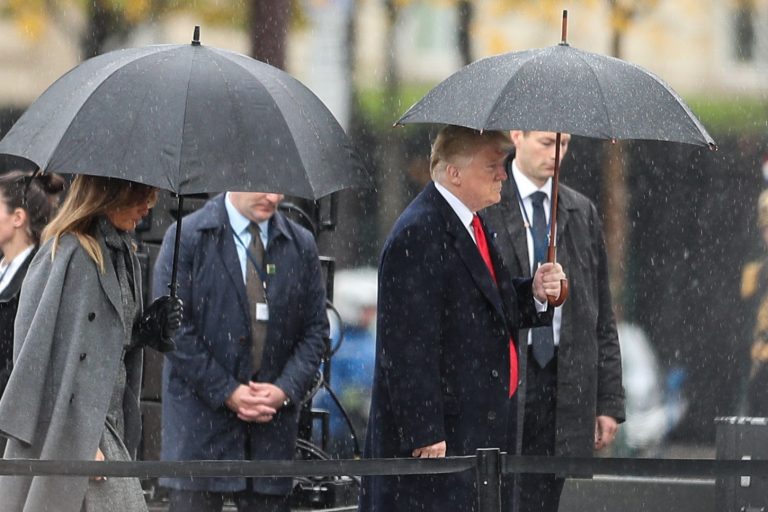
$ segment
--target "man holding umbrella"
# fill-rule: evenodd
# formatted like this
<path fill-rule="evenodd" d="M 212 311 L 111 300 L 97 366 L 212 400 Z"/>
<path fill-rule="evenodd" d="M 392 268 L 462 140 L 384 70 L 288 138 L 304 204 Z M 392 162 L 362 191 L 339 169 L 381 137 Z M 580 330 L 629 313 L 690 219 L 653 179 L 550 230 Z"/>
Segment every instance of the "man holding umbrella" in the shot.
<path fill-rule="evenodd" d="M 525 406 L 522 441 L 522 454 L 586 457 L 612 443 L 619 423 L 624 420 L 624 392 L 622 386 L 621 358 L 609 287 L 606 256 L 600 220 L 595 207 L 587 198 L 569 187 L 560 185 L 557 232 L 558 259 L 568 271 L 571 286 L 568 301 L 555 311 L 553 325 L 522 332 L 521 368 L 525 368 L 523 395 Z M 556 133 L 510 131 L 515 151 L 507 160 L 508 182 L 503 186 L 501 202 L 484 211 L 489 227 L 498 233 L 497 242 L 504 260 L 517 275 L 530 275 L 544 259 L 547 242 L 551 188 L 555 164 Z M 522 474 L 520 481 L 521 511 L 557 512 L 564 479 L 548 474 Z M 561 133 L 559 159 L 566 154 L 571 135 Z"/>
<path fill-rule="evenodd" d="M 551 323 L 545 302 L 547 295 L 559 296 L 564 273 L 558 264 L 542 265 L 531 279 L 512 279 L 493 244 L 493 238 L 476 212 L 499 201 L 502 183 L 507 177 L 503 164 L 511 143 L 504 133 L 449 126 L 440 130 L 433 145 L 430 165 L 432 180 L 400 216 L 385 243 L 380 260 L 376 358 L 371 408 L 364 456 L 371 458 L 410 457 L 428 458 L 473 454 L 477 448 L 496 447 L 506 451 L 514 450 L 515 418 L 513 395 L 517 386 L 516 344 L 518 327 Z M 435 511 L 469 512 L 476 509 L 477 498 L 472 471 L 446 475 L 375 476 L 363 478 L 360 512 Z"/>
<path fill-rule="evenodd" d="M 300 405 L 318 369 L 328 329 L 324 289 L 317 247 L 311 234 L 276 210 L 283 195 L 254 192 L 229 192 L 209 200 L 203 208 L 183 219 L 179 253 L 178 296 L 183 298 L 187 315 L 176 338 L 177 351 L 167 354 L 163 374 L 162 460 L 286 460 L 294 458 Z M 240 512 L 287 511 L 291 478 L 166 478 L 160 483 L 171 488 L 170 512 L 221 511 L 225 497 L 233 498 Z M 154 294 L 161 294 L 170 280 L 175 225 L 168 229 L 155 267 Z"/>

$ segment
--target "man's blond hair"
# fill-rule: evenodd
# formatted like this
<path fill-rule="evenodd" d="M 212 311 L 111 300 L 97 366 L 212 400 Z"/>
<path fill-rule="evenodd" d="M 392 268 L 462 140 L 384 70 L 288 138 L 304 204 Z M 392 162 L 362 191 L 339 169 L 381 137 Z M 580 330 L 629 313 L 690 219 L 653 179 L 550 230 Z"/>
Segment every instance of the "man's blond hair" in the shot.
<path fill-rule="evenodd" d="M 430 175 L 434 181 L 444 172 L 448 164 L 461 165 L 465 164 L 463 160 L 470 159 L 477 151 L 481 147 L 488 145 L 493 145 L 504 151 L 510 151 L 513 146 L 506 132 L 498 131 L 485 131 L 481 132 L 477 130 L 459 126 L 449 125 L 442 128 L 438 133 L 432 146 L 430 161 Z"/>

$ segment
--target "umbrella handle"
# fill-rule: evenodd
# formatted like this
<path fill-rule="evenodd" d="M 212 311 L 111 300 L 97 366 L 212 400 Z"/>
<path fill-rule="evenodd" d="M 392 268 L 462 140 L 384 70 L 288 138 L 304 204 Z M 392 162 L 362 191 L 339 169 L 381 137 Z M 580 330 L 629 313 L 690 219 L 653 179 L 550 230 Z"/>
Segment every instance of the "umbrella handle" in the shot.
<path fill-rule="evenodd" d="M 561 285 L 561 290 L 559 296 L 556 297 L 547 295 L 547 300 L 548 304 L 554 307 L 559 307 L 564 303 L 568 296 L 569 288 L 567 279 L 561 279 L 560 283 Z"/>
<path fill-rule="evenodd" d="M 555 153 L 554 174 L 552 180 L 552 192 L 550 216 L 550 225 L 549 242 L 547 256 L 547 262 L 556 263 L 556 232 L 559 190 L 560 151 L 561 137 L 561 133 L 557 131 L 555 143 Z M 560 306 L 564 303 L 568 296 L 568 283 L 567 279 L 561 279 L 561 289 L 559 297 L 547 296 L 548 304 L 554 307 Z M 564 11 L 564 31 L 563 35 L 565 38 L 565 31 L 567 11 Z"/>

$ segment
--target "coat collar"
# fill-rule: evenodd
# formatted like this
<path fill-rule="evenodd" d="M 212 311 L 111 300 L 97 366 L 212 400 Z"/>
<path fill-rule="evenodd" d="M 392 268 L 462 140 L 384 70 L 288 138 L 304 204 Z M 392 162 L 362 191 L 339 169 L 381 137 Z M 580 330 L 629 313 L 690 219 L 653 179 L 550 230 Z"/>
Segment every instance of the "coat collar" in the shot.
<path fill-rule="evenodd" d="M 7 303 L 15 297 L 17 297 L 28 268 L 37 251 L 37 246 L 28 255 L 17 269 L 13 277 L 6 288 L 0 294 L 0 303 Z"/>
<path fill-rule="evenodd" d="M 225 229 L 231 233 L 232 231 L 229 225 L 229 220 L 224 203 L 225 198 L 225 194 L 219 194 L 206 203 L 203 209 L 208 213 L 202 216 L 197 228 L 198 230 Z M 281 212 L 277 211 L 270 220 L 269 241 L 270 242 L 277 237 L 284 237 L 290 240 L 293 240 L 293 234 L 288 225 L 287 219 Z"/>
<path fill-rule="evenodd" d="M 98 236 L 97 238 L 104 260 L 104 271 L 99 271 L 98 274 L 100 283 L 104 292 L 115 309 L 123 325 L 124 331 L 133 320 L 125 317 L 120 284 L 115 270 L 109 255 L 109 250 L 104 236 Z M 137 304 L 141 304 L 141 287 L 139 279 L 139 272 L 135 265 L 136 261 L 132 251 L 130 254 L 130 261 L 134 265 L 133 272 L 128 273 L 132 276 Z"/>
<path fill-rule="evenodd" d="M 486 266 L 475 243 L 472 239 L 467 230 L 462 224 L 453 209 L 437 190 L 432 181 L 425 189 L 425 198 L 435 206 L 444 220 L 446 232 L 453 240 L 453 245 L 456 251 L 466 266 L 477 286 L 493 306 L 502 318 L 506 318 L 501 295 Z M 492 234 L 488 233 L 490 239 Z"/>
<path fill-rule="evenodd" d="M 200 221 L 197 227 L 197 231 L 215 231 L 216 244 L 218 253 L 229 277 L 237 293 L 241 306 L 248 311 L 248 301 L 241 271 L 240 261 L 238 257 L 232 229 L 224 202 L 225 194 L 220 194 L 207 202 L 201 211 Z M 292 241 L 294 236 L 287 219 L 279 210 L 273 216 L 270 221 L 269 238 L 267 248 L 267 255 L 271 250 L 273 241 L 281 237 Z"/>

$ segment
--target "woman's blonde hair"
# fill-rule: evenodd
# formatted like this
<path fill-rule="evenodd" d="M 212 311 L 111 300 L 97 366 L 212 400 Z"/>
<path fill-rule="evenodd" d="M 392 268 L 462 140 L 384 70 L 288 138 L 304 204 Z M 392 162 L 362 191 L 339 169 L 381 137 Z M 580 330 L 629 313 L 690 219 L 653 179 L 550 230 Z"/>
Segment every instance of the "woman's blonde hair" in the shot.
<path fill-rule="evenodd" d="M 100 269 L 104 272 L 104 259 L 98 242 L 94 234 L 98 217 L 121 208 L 133 207 L 147 201 L 152 207 L 156 198 L 156 188 L 120 179 L 86 175 L 78 175 L 72 182 L 67 196 L 57 213 L 42 233 L 42 243 L 53 238 L 52 257 L 54 256 L 61 236 L 66 233 L 71 233 L 76 236 L 88 255 L 96 262 Z"/>

